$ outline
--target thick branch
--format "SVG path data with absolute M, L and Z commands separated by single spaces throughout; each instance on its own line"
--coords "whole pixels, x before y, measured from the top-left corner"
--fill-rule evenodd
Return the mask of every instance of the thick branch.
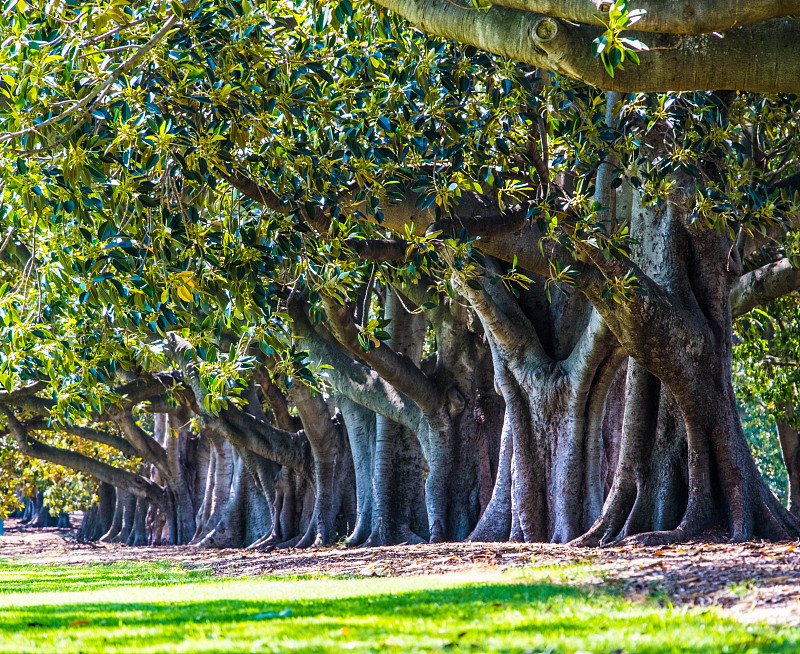
M 157 505 L 162 505 L 164 498 L 163 490 L 156 484 L 142 476 L 119 469 L 80 453 L 48 445 L 30 437 L 27 431 L 8 407 L 0 405 L 0 411 L 5 414 L 9 428 L 17 443 L 21 453 L 93 476 L 99 480 L 128 491 Z
M 528 209 L 528 205 L 515 205 L 495 215 L 481 216 L 463 216 L 436 221 L 428 227 L 427 232 L 432 233 L 438 231 L 448 232 L 457 235 L 464 229 L 469 237 L 477 237 L 488 238 L 501 236 L 515 232 L 523 228 L 526 224 L 526 218 Z
M 153 396 L 160 395 L 166 390 L 182 382 L 182 378 L 179 374 L 172 372 L 159 372 L 151 375 L 145 375 L 125 383 L 121 386 L 115 389 L 115 393 L 122 396 L 123 400 L 121 404 L 122 408 L 128 409 L 148 399 Z
M 745 314 L 757 306 L 778 298 L 791 292 L 800 289 L 800 269 L 793 267 L 788 259 L 782 259 L 776 262 L 770 263 L 743 275 L 738 279 L 731 290 L 731 305 L 733 317 L 737 317 Z
M 13 404 L 15 399 L 31 396 L 47 387 L 47 383 L 43 381 L 39 381 L 17 389 L 15 389 L 10 392 L 4 391 L 0 392 L 0 402 Z
M 163 475 L 168 478 L 171 476 L 166 451 L 153 437 L 142 429 L 136 422 L 132 415 L 126 412 L 114 417 L 120 428 L 126 435 L 129 441 L 136 449 L 139 453 L 138 456 L 154 464 Z
M 488 277 L 480 278 L 481 289 L 474 288 L 467 283 L 457 282 L 459 292 L 466 297 L 477 312 L 486 332 L 506 351 L 518 351 L 527 350 L 527 356 L 521 357 L 525 359 L 532 358 L 542 365 L 550 360 L 540 343 L 536 330 L 521 310 L 516 301 L 500 282 L 493 284 Z M 489 274 L 493 273 L 498 274 L 499 270 L 492 270 Z M 520 357 L 508 357 L 515 360 Z
M 348 239 L 346 242 L 347 246 L 356 254 L 359 259 L 374 261 L 401 261 L 406 259 L 406 253 L 410 244 L 407 241 L 398 239 L 383 240 L 377 239 Z
M 412 399 L 423 411 L 430 412 L 436 411 L 441 405 L 441 394 L 436 384 L 406 355 L 396 352 L 384 343 L 365 353 L 358 340 L 358 330 L 348 309 L 329 298 L 323 297 L 327 314 L 333 325 L 337 338 L 344 346 L 370 366 L 382 377 L 399 391 Z
M 325 375 L 336 390 L 353 401 L 376 413 L 416 431 L 422 418 L 421 409 L 408 397 L 401 393 L 374 371 L 349 356 L 314 332 L 299 314 L 294 320 L 293 324 L 302 346 L 308 350 L 313 360 L 326 363 L 331 367 L 325 371 Z
M 699 2 L 694 0 L 633 0 L 629 8 L 645 10 L 646 14 L 636 25 L 636 30 L 677 34 L 701 34 L 726 31 L 740 26 L 775 18 L 780 18 L 799 13 L 796 0 L 754 0 L 732 3 L 728 0 L 707 0 Z M 494 4 L 531 12 L 535 12 L 579 23 L 602 25 L 601 20 L 613 4 L 612 0 L 493 0 Z
M 87 440 L 109 446 L 117 450 L 128 457 L 137 458 L 146 458 L 126 439 L 110 432 L 81 426 L 56 424 L 45 420 L 35 420 L 24 423 L 25 428 L 30 431 L 40 431 L 61 432 L 71 434 Z
M 667 35 L 644 32 L 627 32 L 626 36 L 644 41 L 651 49 L 639 53 L 641 65 L 626 65 L 625 70 L 617 69 L 612 79 L 605 71 L 592 42 L 603 31 L 600 27 L 570 23 L 541 14 L 496 6 L 484 12 L 467 3 L 462 4 L 453 0 L 379 0 L 379 4 L 403 16 L 423 31 L 474 46 L 483 50 L 579 79 L 599 88 L 624 92 L 658 92 L 688 90 L 734 89 L 753 92 L 800 92 L 800 21 L 793 19 L 774 19 L 730 30 L 721 38 L 713 34 L 690 36 Z
M 572 386 L 577 394 L 588 395 L 592 382 L 599 367 L 614 351 L 620 349 L 619 343 L 598 312 L 593 310 L 588 324 L 566 361 L 565 366 L 572 379 Z
M 289 410 L 289 405 L 286 398 L 278 387 L 271 379 L 268 373 L 264 371 L 260 371 L 253 378 L 259 383 L 265 398 L 271 409 L 276 423 L 279 429 L 286 431 L 293 432 L 299 431 L 302 427 L 301 421 L 296 416 L 292 416 Z
M 280 213 L 289 214 L 293 212 L 298 208 L 296 204 L 284 201 L 278 196 L 268 187 L 257 183 L 253 180 L 236 170 L 230 173 L 219 167 L 218 172 L 232 187 L 236 189 L 245 196 L 262 204 L 266 207 L 272 210 Z
M 233 444 L 307 476 L 311 474 L 311 462 L 309 444 L 303 432 L 293 433 L 275 428 L 267 422 L 235 408 L 231 408 L 221 412 L 220 417 L 204 416 L 203 420 L 206 425 L 227 439 Z

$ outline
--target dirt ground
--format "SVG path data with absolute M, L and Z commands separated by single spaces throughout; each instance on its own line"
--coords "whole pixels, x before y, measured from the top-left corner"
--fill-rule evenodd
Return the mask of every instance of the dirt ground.
M 585 561 L 591 565 L 592 576 L 575 583 L 601 586 L 611 584 L 624 588 L 632 599 L 641 598 L 656 593 L 676 606 L 714 606 L 736 620 L 800 626 L 800 541 L 779 543 L 763 542 L 728 544 L 712 537 L 707 542 L 691 542 L 667 547 L 612 547 L 595 549 L 546 544 L 484 543 L 458 543 L 350 549 L 340 547 L 311 550 L 278 550 L 266 553 L 241 550 L 201 550 L 191 547 L 128 547 L 116 544 L 81 544 L 76 542 L 73 530 L 29 529 L 12 520 L 5 520 L 5 535 L 0 537 L 0 559 L 26 560 L 32 563 L 58 563 L 72 565 L 123 560 L 170 560 L 180 565 L 209 568 L 218 576 L 326 574 L 333 575 L 393 576 L 462 572 L 474 570 L 499 572 L 524 565 L 565 565 Z

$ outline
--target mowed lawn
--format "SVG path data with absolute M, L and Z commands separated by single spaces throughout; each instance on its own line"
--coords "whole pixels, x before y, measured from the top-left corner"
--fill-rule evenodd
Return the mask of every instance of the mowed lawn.
M 800 629 L 745 625 L 721 617 L 714 611 L 672 609 L 664 598 L 630 602 L 614 587 L 581 585 L 581 575 L 589 575 L 589 568 L 537 568 L 514 573 L 392 578 L 212 578 L 206 570 L 188 570 L 165 563 L 131 563 L 72 566 L 38 565 L 0 561 L 0 653 L 80 653 L 345 652 L 511 652 L 674 653 L 724 653 L 800 652 Z

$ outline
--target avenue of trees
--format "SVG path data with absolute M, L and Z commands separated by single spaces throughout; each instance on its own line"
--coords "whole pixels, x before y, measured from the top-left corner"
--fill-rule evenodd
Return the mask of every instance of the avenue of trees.
M 96 497 L 81 530 L 82 538 L 221 547 L 372 545 L 451 540 L 668 543 L 721 527 L 734 539 L 800 537 L 800 419 L 797 390 L 800 182 L 800 5 L 776 0 L 747 3 L 562 0 L 316 2 L 53 0 L 40 6 L 12 0 L 0 12 L 0 188 L 0 509 L 46 488 L 55 513 L 79 498 Z M 772 493 L 756 466 L 741 425 L 747 410 L 774 417 L 789 481 L 788 508 Z

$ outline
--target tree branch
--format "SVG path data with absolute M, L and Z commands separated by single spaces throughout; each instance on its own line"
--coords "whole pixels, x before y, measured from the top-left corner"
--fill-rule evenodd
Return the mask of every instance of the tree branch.
M 583 394 L 587 396 L 592 386 L 592 382 L 599 367 L 615 350 L 621 350 L 618 341 L 598 312 L 593 310 L 587 326 L 565 362 L 565 367 L 573 382 L 572 386 L 576 394 Z
M 0 392 L 0 402 L 13 404 L 15 399 L 26 397 L 33 395 L 47 387 L 47 382 L 42 381 L 38 381 L 23 387 L 15 389 L 10 392 Z
M 747 313 L 757 306 L 778 298 L 791 292 L 800 289 L 800 269 L 793 267 L 789 259 L 782 259 L 777 262 L 773 262 L 740 276 L 731 289 L 731 307 L 733 316 L 737 317 Z
M 423 417 L 420 407 L 407 396 L 401 393 L 377 373 L 346 354 L 336 346 L 324 339 L 312 329 L 302 312 L 290 305 L 293 321 L 293 327 L 302 347 L 308 350 L 314 361 L 327 363 L 330 367 L 324 373 L 331 384 L 340 394 L 388 419 L 401 424 L 416 432 Z
M 253 378 L 259 383 L 265 398 L 271 409 L 276 423 L 279 429 L 291 432 L 298 432 L 302 427 L 302 423 L 296 416 L 292 416 L 289 410 L 289 405 L 286 398 L 278 387 L 271 379 L 269 375 L 266 371 L 259 371 Z
M 370 366 L 384 379 L 402 393 L 408 396 L 425 412 L 435 412 L 441 405 L 441 394 L 435 382 L 430 378 L 406 355 L 396 352 L 388 344 L 382 343 L 370 351 L 364 352 L 358 340 L 358 330 L 347 307 L 342 306 L 331 298 L 323 295 L 322 300 L 327 314 L 333 326 L 336 338 L 349 350 Z
M 457 235 L 464 229 L 469 237 L 477 237 L 488 238 L 506 235 L 517 231 L 523 228 L 527 222 L 526 218 L 529 205 L 521 204 L 509 208 L 495 215 L 483 216 L 459 216 L 434 222 L 426 229 L 427 233 L 432 233 L 438 231 L 448 232 Z
M 406 259 L 406 253 L 410 244 L 406 240 L 396 239 L 383 240 L 379 239 L 347 239 L 346 244 L 356 254 L 358 259 L 374 261 L 402 261 Z
M 246 197 L 262 204 L 266 207 L 274 211 L 284 214 L 290 214 L 299 209 L 297 203 L 286 202 L 274 193 L 269 187 L 257 183 L 249 177 L 238 171 L 234 170 L 230 174 L 222 168 L 218 168 L 219 173 L 232 187 L 236 189 Z
M 169 466 L 166 450 L 149 434 L 142 429 L 136 422 L 131 413 L 125 412 L 115 416 L 115 421 L 126 435 L 128 440 L 139 453 L 138 456 L 152 463 L 166 479 L 172 476 Z
M 651 92 L 728 89 L 766 93 L 780 92 L 793 93 L 800 92 L 800 21 L 782 18 L 755 23 L 727 31 L 722 39 L 712 33 L 690 36 L 631 31 L 624 36 L 644 41 L 651 49 L 639 53 L 641 65 L 627 65 L 624 70 L 616 69 L 613 79 L 606 73 L 592 41 L 601 35 L 603 28 L 564 21 L 543 14 L 496 6 L 484 12 L 467 3 L 454 0 L 379 0 L 379 4 L 401 15 L 423 31 L 474 46 L 483 50 L 579 79 L 599 88 L 623 92 Z
M 158 485 L 142 476 L 119 469 L 80 453 L 48 445 L 31 437 L 9 407 L 0 404 L 0 410 L 6 417 L 9 428 L 17 443 L 20 452 L 28 456 L 43 460 L 93 476 L 99 480 L 128 491 L 156 505 L 164 505 L 164 492 Z
M 115 434 L 101 430 L 75 425 L 52 424 L 45 420 L 33 420 L 25 423 L 24 427 L 29 431 L 48 431 L 56 433 L 62 432 L 74 435 L 86 440 L 106 445 L 115 449 L 125 455 L 132 458 L 147 458 L 126 439 Z
M 501 283 L 492 284 L 490 279 L 484 277 L 479 280 L 482 289 L 475 289 L 467 283 L 458 282 L 458 291 L 467 298 L 478 314 L 486 332 L 506 351 L 528 349 L 528 355 L 541 363 L 547 362 L 550 358 L 541 345 L 534 327 L 521 310 L 518 304 Z M 520 357 L 507 357 L 514 360 Z M 497 273 L 496 269 L 488 272 Z
M 221 412 L 219 418 L 206 415 L 201 417 L 204 425 L 215 430 L 234 445 L 245 449 L 306 476 L 312 479 L 310 448 L 308 441 L 303 432 L 293 433 L 275 428 L 267 422 L 234 407 Z
M 647 12 L 636 25 L 636 29 L 640 31 L 676 34 L 702 34 L 714 32 L 723 32 L 744 25 L 799 13 L 797 3 L 792 0 L 754 0 L 732 3 L 728 0 L 707 0 L 700 2 L 693 0 L 633 0 L 630 8 L 643 10 Z M 493 4 L 530 12 L 535 12 L 578 23 L 602 25 L 601 20 L 613 4 L 613 0 L 493 0 Z

